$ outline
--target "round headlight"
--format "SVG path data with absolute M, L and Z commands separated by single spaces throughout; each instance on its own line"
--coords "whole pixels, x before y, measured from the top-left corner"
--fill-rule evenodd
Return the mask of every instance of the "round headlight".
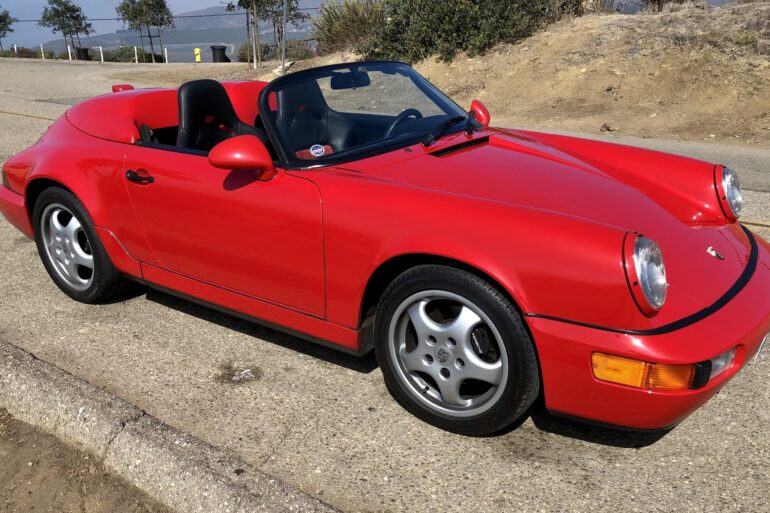
M 739 217 L 742 211 L 743 203 L 742 191 L 737 173 L 731 169 L 725 167 L 722 171 L 722 178 L 721 182 L 724 201 L 722 203 L 726 205 L 736 220 Z
M 668 286 L 665 267 L 661 250 L 655 241 L 635 233 L 629 233 L 625 241 L 625 271 L 632 294 L 637 305 L 645 315 L 653 316 L 662 308 L 666 300 Z

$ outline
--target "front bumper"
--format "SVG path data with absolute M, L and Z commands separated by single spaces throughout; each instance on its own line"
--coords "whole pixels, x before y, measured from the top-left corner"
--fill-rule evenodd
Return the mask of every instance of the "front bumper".
M 663 429 L 677 424 L 712 397 L 755 356 L 764 337 L 770 330 L 770 244 L 755 235 L 758 243 L 759 257 L 756 271 L 745 287 L 721 309 L 692 325 L 662 335 L 642 336 L 617 333 L 540 318 L 528 318 L 527 322 L 536 343 L 540 359 L 546 407 L 555 413 L 587 419 L 595 422 L 637 429 Z M 602 352 L 650 362 L 677 364 L 691 364 L 711 359 L 734 347 L 736 351 L 735 360 L 729 369 L 700 388 L 674 391 L 650 391 L 599 381 L 592 374 L 591 353 Z
M 24 196 L 16 193 L 4 186 L 0 184 L 0 211 L 7 220 L 24 234 L 31 238 L 34 237 L 33 229 L 31 225 L 28 213 L 26 208 Z

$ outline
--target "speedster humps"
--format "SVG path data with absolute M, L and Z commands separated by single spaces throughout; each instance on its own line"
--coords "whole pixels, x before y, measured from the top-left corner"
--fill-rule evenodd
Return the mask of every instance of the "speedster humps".
M 34 145 L 9 159 L 3 166 L 0 209 L 10 222 L 36 242 L 40 258 L 55 284 L 71 298 L 87 303 L 106 301 L 130 279 L 359 355 L 375 349 L 387 389 L 409 412 L 439 427 L 469 436 L 502 433 L 524 419 L 536 401 L 555 413 L 628 428 L 657 429 L 673 426 L 701 405 L 756 356 L 770 328 L 770 245 L 738 223 L 743 201 L 737 175 L 727 167 L 631 147 L 523 130 L 491 128 L 489 111 L 477 100 L 467 113 L 407 65 L 394 62 L 363 62 L 307 69 L 266 82 L 194 80 L 176 89 L 135 89 L 126 85 L 71 107 Z

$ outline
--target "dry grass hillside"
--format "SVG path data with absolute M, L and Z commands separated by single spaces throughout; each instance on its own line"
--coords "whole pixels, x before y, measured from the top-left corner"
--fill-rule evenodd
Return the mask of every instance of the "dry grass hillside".
M 770 0 L 708 9 L 692 7 L 657 15 L 593 15 L 561 21 L 520 44 L 500 46 L 484 55 L 473 58 L 461 56 L 450 64 L 430 60 L 415 65 L 418 70 L 465 107 L 476 97 L 489 107 L 497 124 L 590 132 L 611 129 L 630 135 L 753 144 L 770 147 Z M 270 78 L 272 73 L 254 72 L 243 66 L 213 66 L 195 68 L 171 69 L 133 76 L 138 80 L 172 86 L 193 77 L 232 78 Z M 295 70 L 325 63 L 357 59 L 353 54 L 336 54 L 297 63 Z

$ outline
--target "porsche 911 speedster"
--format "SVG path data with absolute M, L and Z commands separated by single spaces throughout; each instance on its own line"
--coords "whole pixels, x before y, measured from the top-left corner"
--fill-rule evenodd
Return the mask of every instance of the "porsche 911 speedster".
M 770 328 L 770 245 L 738 223 L 743 199 L 736 174 L 727 167 L 641 149 L 564 136 L 490 127 L 490 112 L 477 100 L 467 113 L 407 65 L 394 62 L 365 62 L 308 69 L 265 82 L 195 80 L 175 89 L 136 89 L 115 85 L 114 92 L 73 106 L 30 148 L 12 157 L 3 167 L 0 209 L 10 222 L 36 242 L 41 260 L 56 285 L 71 298 L 88 303 L 107 300 L 129 279 L 359 355 L 375 349 L 387 389 L 409 412 L 439 427 L 469 436 L 502 433 L 524 419 L 537 399 L 553 413 L 642 430 L 672 427 L 701 405 L 756 356 Z

